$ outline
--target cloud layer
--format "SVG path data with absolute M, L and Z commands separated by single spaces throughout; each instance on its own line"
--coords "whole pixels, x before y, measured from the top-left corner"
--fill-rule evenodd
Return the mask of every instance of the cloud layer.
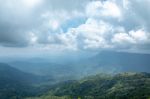
M 1 0 L 0 3 L 0 47 L 9 47 L 11 48 L 16 47 L 20 48 L 20 47 L 33 49 L 31 47 L 38 48 L 53 50 L 72 50 L 76 51 L 81 50 L 95 51 L 106 50 L 111 50 L 132 52 L 136 52 L 149 53 L 150 51 L 150 19 L 149 21 L 150 15 L 150 0 L 119 0 L 101 0 L 97 1 L 91 0 L 93 1 L 87 0 L 65 0 L 65 2 L 61 0 L 18 0 L 20 1 L 12 0 L 4 0 L 6 1 Z

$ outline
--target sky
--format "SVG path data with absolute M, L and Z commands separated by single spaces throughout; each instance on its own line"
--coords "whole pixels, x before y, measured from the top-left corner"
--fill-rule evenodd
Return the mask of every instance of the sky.
M 96 52 L 108 50 L 115 51 L 120 51 L 136 53 L 150 53 L 150 6 L 150 0 L 0 0 L 0 56 L 28 55 L 53 54 L 57 54 L 71 52 L 92 52 Z

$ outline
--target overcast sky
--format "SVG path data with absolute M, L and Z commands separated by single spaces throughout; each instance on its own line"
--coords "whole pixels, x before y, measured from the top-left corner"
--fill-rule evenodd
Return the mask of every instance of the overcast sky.
M 6 56 L 13 55 L 17 55 L 30 54 L 36 55 L 40 53 L 55 53 L 71 51 L 85 51 L 92 52 L 104 50 L 109 50 L 130 52 L 143 53 L 150 53 L 150 0 L 0 0 L 0 56 L 4 55 Z

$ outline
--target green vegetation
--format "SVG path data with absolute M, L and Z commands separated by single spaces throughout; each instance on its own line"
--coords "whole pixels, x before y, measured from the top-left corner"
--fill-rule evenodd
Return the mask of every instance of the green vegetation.
M 54 87 L 47 93 L 37 98 L 26 98 L 29 99 L 54 99 L 56 98 L 48 98 L 54 96 L 59 96 L 59 98 L 57 97 L 56 99 L 66 99 L 66 97 L 61 97 L 64 96 L 71 96 L 69 97 L 71 98 L 67 97 L 67 99 L 71 99 L 110 99 L 149 99 L 150 95 L 150 74 L 146 73 L 123 73 L 112 76 L 106 75 L 99 75 L 88 77 L 78 81 L 70 81 L 62 83 L 59 84 Z
M 52 96 L 46 95 L 48 96 L 44 96 L 32 98 L 25 98 L 28 99 L 72 99 L 68 96 L 64 96 L 60 97 L 56 96 Z
M 93 76 L 89 76 L 79 80 L 70 80 L 63 82 L 58 83 L 52 85 L 47 79 L 46 81 L 44 77 L 37 76 L 27 73 L 21 71 L 10 66 L 6 64 L 0 63 L 0 99 L 150 99 L 150 74 L 148 73 L 122 73 L 114 75 L 106 74 L 100 74 Z

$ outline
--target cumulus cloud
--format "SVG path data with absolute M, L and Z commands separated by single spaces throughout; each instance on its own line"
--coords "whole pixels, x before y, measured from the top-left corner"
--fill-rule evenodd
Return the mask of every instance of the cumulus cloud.
M 104 1 L 106 2 L 98 1 L 94 1 L 96 2 L 91 2 L 88 4 L 87 4 L 86 8 L 86 12 L 88 16 L 97 17 L 110 17 L 119 18 L 121 16 L 121 12 L 119 8 L 115 3 L 116 2 Z
M 150 21 L 149 22 L 150 14 L 150 5 L 149 7 L 150 1 L 148 0 L 131 0 L 133 1 L 125 0 L 102 0 L 96 1 L 92 0 L 83 0 L 81 4 L 81 0 L 65 0 L 65 2 L 62 0 L 18 0 L 20 1 L 12 0 L 5 0 L 3 3 L 2 0 L 0 2 L 0 45 L 6 47 L 27 47 L 32 46 L 37 47 L 41 46 L 46 49 L 60 49 L 67 50 L 65 49 L 76 50 L 107 50 L 121 50 L 130 51 L 131 49 L 137 52 L 144 52 L 145 50 L 149 50 L 145 53 L 150 52 L 149 44 L 150 46 L 150 27 L 149 29 Z
M 130 52 L 130 49 L 132 52 L 132 50 L 136 52 L 141 52 L 141 53 L 145 51 L 145 49 L 147 54 L 147 49 L 149 52 L 149 47 L 148 47 L 150 44 L 150 33 L 147 32 L 147 31 L 140 29 L 138 30 L 132 30 L 127 33 L 117 33 L 113 36 L 112 41 L 111 39 L 113 46 L 114 44 L 114 48 L 119 50 L 128 51 Z

